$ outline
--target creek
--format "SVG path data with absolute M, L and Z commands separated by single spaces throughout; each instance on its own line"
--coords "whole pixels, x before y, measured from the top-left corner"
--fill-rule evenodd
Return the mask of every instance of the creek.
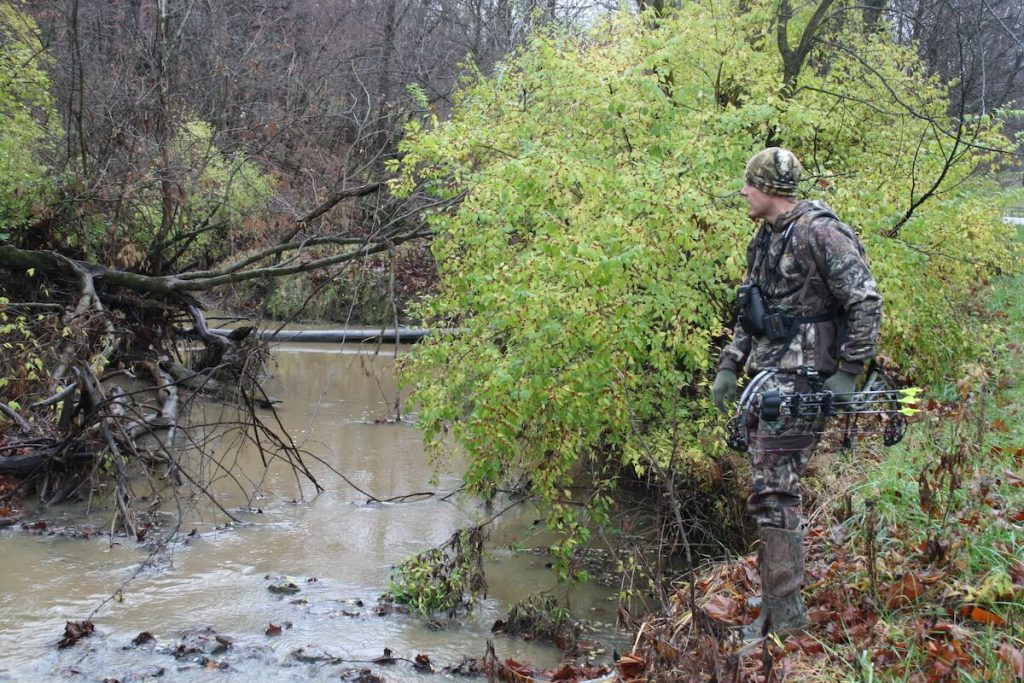
M 550 645 L 492 633 L 491 626 L 511 605 L 534 591 L 550 589 L 564 601 L 543 552 L 512 551 L 513 542 L 541 548 L 545 539 L 533 534 L 531 511 L 516 509 L 491 524 L 491 553 L 487 563 L 488 596 L 466 617 L 437 629 L 411 614 L 375 614 L 393 566 L 409 555 L 442 543 L 456 530 L 488 519 L 480 503 L 457 495 L 459 462 L 447 463 L 435 472 L 408 414 L 396 421 L 395 346 L 378 349 L 371 345 L 276 344 L 267 392 L 284 401 L 276 410 L 283 427 L 310 456 L 305 460 L 325 490 L 318 494 L 280 462 L 263 471 L 257 451 L 238 439 L 222 443 L 219 457 L 224 468 L 209 466 L 216 501 L 245 523 L 230 523 L 213 505 L 198 505 L 184 521 L 179 533 L 157 553 L 148 544 L 106 533 L 111 511 L 100 509 L 86 516 L 82 504 L 37 510 L 30 519 L 45 521 L 47 531 L 4 530 L 0 535 L 0 680 L 296 681 L 337 679 L 350 670 L 368 669 L 390 681 L 435 679 L 465 656 L 482 657 L 491 638 L 498 656 L 552 667 L 564 654 Z M 615 603 L 608 588 L 585 584 L 568 595 L 573 613 L 598 627 L 583 637 L 597 644 L 594 659 L 607 664 L 622 634 L 614 631 Z M 92 619 L 96 632 L 67 648 L 57 648 L 67 621 Z M 420 673 L 408 662 L 425 653 L 438 674 Z M 173 657 L 174 648 L 197 645 L 206 656 Z M 386 665 L 372 663 L 387 647 L 399 661 Z M 402 502 L 370 502 L 356 487 L 380 500 L 421 493 Z M 155 639 L 135 646 L 131 641 L 145 631 Z M 273 590 L 290 583 L 298 590 L 284 594 Z M 78 530 L 73 538 L 52 531 L 61 528 Z M 244 486 L 223 473 L 229 468 Z M 216 423 L 217 413 L 202 418 Z

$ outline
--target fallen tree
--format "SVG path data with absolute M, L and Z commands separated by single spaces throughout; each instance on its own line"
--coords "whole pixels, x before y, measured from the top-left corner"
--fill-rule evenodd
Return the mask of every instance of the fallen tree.
M 139 466 L 151 473 L 157 466 L 168 484 L 188 483 L 203 491 L 203 478 L 182 464 L 180 444 L 192 441 L 182 438 L 191 405 L 198 398 L 229 403 L 243 411 L 237 426 L 247 431 L 265 463 L 283 457 L 316 491 L 321 489 L 297 446 L 265 425 L 258 412 L 276 403 L 260 386 L 268 348 L 251 326 L 216 332 L 209 327 L 199 295 L 217 287 L 253 280 L 265 281 L 299 273 L 341 268 L 429 234 L 411 217 L 420 210 L 396 206 L 393 219 L 369 234 L 319 235 L 309 229 L 310 221 L 325 214 L 343 200 L 381 192 L 379 182 L 337 193 L 300 218 L 275 243 L 213 268 L 156 275 L 98 264 L 51 249 L 27 249 L 0 243 L 0 273 L 10 284 L 5 290 L 26 300 L 0 299 L 6 337 L 4 401 L 0 402 L 0 475 L 23 478 L 45 504 L 55 504 L 74 496 L 92 497 L 102 480 L 112 476 L 117 519 L 128 533 L 137 533 L 131 484 Z M 213 446 L 203 442 L 197 450 L 208 456 Z M 433 203 L 437 207 L 458 199 Z
M 0 478 L 0 496 L 34 491 L 45 505 L 112 490 L 118 522 L 129 532 L 137 531 L 132 482 L 148 481 L 158 496 L 181 483 L 205 493 L 209 473 L 235 478 L 216 462 L 213 432 L 237 429 L 258 449 L 265 464 L 282 458 L 315 489 L 320 489 L 302 453 L 274 422 L 273 402 L 260 387 L 268 349 L 250 327 L 217 334 L 208 326 L 203 301 L 211 292 L 247 283 L 257 303 L 283 278 L 316 273 L 307 301 L 357 264 L 393 262 L 399 246 L 428 237 L 420 212 L 448 207 L 460 199 L 395 199 L 387 190 L 385 162 L 394 149 L 384 131 L 397 131 L 418 110 L 395 106 L 355 121 L 354 135 L 346 145 L 335 145 L 324 169 L 312 168 L 299 150 L 285 160 L 267 150 L 283 119 L 256 136 L 237 130 L 181 96 L 183 43 L 178 42 L 191 14 L 155 13 L 138 26 L 151 49 L 140 72 L 110 74 L 109 82 L 145 82 L 146 97 L 110 111 L 111 120 L 95 128 L 86 125 L 109 101 L 89 110 L 83 83 L 62 92 L 52 75 L 61 73 L 45 32 L 23 8 L 0 1 L 0 113 L 9 124 L 0 131 L 3 177 L 0 182 Z M 239 411 L 230 425 L 189 425 L 197 400 L 229 403 Z M 285 177 L 283 166 L 309 175 L 311 183 Z M 71 112 L 56 104 L 71 91 L 76 100 Z M 77 23 L 64 35 L 80 48 Z M 86 75 L 81 63 L 76 78 Z

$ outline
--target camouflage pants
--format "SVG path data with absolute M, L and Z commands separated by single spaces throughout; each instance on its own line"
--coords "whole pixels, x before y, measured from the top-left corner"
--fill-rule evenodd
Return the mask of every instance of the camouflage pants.
M 752 490 L 747 499 L 747 508 L 759 527 L 765 526 L 791 530 L 799 529 L 801 522 L 801 478 L 818 442 L 823 422 L 820 418 L 797 418 L 783 414 L 774 422 L 760 420 L 750 427 L 750 445 L 749 450 L 752 478 Z M 779 373 L 770 379 L 765 389 L 780 388 L 784 391 L 806 392 L 808 388 L 805 378 Z

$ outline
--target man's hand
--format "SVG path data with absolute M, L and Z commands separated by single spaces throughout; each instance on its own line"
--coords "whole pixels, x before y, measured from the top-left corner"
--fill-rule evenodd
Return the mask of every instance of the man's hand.
M 722 369 L 717 374 L 713 386 L 712 392 L 714 404 L 721 412 L 725 413 L 728 409 L 726 404 L 735 400 L 737 392 L 737 385 L 738 379 L 736 373 L 727 369 Z
M 856 384 L 857 376 L 843 371 L 838 371 L 824 381 L 823 389 L 838 395 L 848 395 L 856 392 Z

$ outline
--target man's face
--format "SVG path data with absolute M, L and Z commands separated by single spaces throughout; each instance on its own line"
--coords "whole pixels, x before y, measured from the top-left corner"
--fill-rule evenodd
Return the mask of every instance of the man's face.
M 740 195 L 744 197 L 748 205 L 748 214 L 751 219 L 765 219 L 769 218 L 773 204 L 771 196 L 763 192 L 757 188 L 747 183 L 740 192 Z

